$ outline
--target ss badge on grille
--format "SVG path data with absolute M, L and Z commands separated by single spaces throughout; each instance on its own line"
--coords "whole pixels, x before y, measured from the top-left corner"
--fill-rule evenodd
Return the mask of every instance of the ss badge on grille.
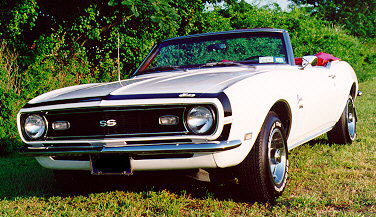
M 105 126 L 111 127 L 116 125 L 116 123 L 117 125 L 116 120 L 112 119 L 108 120 L 107 121 L 105 120 L 100 121 L 99 123 L 101 127 L 107 127 Z

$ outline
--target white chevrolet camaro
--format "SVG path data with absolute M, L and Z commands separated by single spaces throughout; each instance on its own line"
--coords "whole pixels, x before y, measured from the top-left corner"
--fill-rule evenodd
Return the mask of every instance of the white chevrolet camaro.
M 133 174 L 139 171 L 162 170 L 205 169 L 213 182 L 223 182 L 236 179 L 246 198 L 262 201 L 274 201 L 282 192 L 286 186 L 288 167 L 288 151 L 327 132 L 330 143 L 351 143 L 356 137 L 356 115 L 354 101 L 358 93 L 358 82 L 353 69 L 346 61 L 334 60 L 317 66 L 318 59 L 314 56 L 304 56 L 301 65 L 295 65 L 292 47 L 287 31 L 278 29 L 250 29 L 192 35 L 165 40 L 155 46 L 140 66 L 129 79 L 108 83 L 85 84 L 61 89 L 46 93 L 33 99 L 20 110 L 18 117 L 18 125 L 20 136 L 26 145 L 24 153 L 35 157 L 42 166 L 54 170 L 58 177 L 65 171 L 80 170 L 89 171 L 93 174 Z

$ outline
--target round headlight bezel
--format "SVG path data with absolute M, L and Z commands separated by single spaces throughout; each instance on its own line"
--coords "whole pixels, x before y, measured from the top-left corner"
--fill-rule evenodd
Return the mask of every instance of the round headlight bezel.
M 198 106 L 193 106 L 188 109 L 186 113 L 185 124 L 188 130 L 192 133 L 196 135 L 209 135 L 213 133 L 215 131 L 217 123 L 215 111 L 209 106 L 203 105 L 196 105 Z M 207 128 L 205 131 L 201 131 L 194 128 L 194 126 L 191 126 L 189 123 L 190 114 L 195 110 L 201 110 L 199 109 L 203 109 L 205 110 L 210 114 L 211 118 L 211 123 L 209 127 L 205 127 Z
M 24 119 L 23 124 L 23 129 L 22 127 L 25 136 L 26 136 L 28 140 L 37 140 L 43 138 L 47 132 L 48 124 L 44 116 L 39 114 L 30 114 Z M 39 127 L 40 127 L 39 130 L 34 130 L 34 132 L 31 132 L 33 131 L 29 129 L 29 130 L 26 128 L 31 128 L 33 127 L 27 124 L 31 124 L 34 120 L 34 122 L 36 121 L 40 124 Z

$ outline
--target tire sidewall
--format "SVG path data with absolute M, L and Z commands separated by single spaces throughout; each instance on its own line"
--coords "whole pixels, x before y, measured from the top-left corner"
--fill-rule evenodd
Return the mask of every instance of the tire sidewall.
M 353 96 L 349 95 L 341 115 L 339 119 L 332 129 L 328 132 L 327 136 L 330 143 L 341 144 L 350 144 L 354 141 L 355 141 L 357 135 L 356 131 L 357 127 L 357 115 L 356 108 L 355 106 Z M 354 131 L 354 135 L 352 138 L 350 135 L 348 124 L 348 106 L 350 100 L 352 104 L 354 109 L 354 116 L 355 124 L 354 128 L 355 132 Z
M 265 179 L 268 183 L 267 184 L 269 185 L 269 189 L 273 189 L 273 194 L 278 195 L 276 196 L 281 195 L 286 186 L 288 173 L 289 164 L 288 157 L 288 152 L 285 131 L 281 121 L 278 117 L 274 112 L 270 112 L 268 116 L 263 127 L 262 134 L 261 133 L 262 138 L 263 148 L 262 153 L 263 151 L 263 170 L 265 175 Z M 271 137 L 272 132 L 277 128 L 281 131 L 284 142 L 286 153 L 286 166 L 284 175 L 283 180 L 280 184 L 276 184 L 269 168 L 270 168 L 269 153 L 269 141 Z
M 346 134 L 348 141 L 353 142 L 356 138 L 357 134 L 356 132 L 357 126 L 356 122 L 357 122 L 356 112 L 356 108 L 354 102 L 354 101 L 351 95 L 349 95 L 348 100 L 347 100 L 345 109 L 344 114 L 344 126 Z M 354 135 L 355 136 L 351 137 L 348 126 L 348 107 L 348 106 L 350 100 L 352 104 L 354 109 L 354 128 Z

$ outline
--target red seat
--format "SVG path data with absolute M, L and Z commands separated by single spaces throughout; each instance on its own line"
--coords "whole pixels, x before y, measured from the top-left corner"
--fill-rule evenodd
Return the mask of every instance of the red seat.
M 294 57 L 295 63 L 295 65 L 302 65 L 302 58 L 300 57 L 296 57 L 295 59 Z
M 314 55 L 318 58 L 317 66 L 326 66 L 326 64 L 332 61 L 339 60 L 341 59 L 329 54 L 321 52 Z M 300 57 L 296 57 L 295 59 L 294 57 L 295 63 L 295 65 L 302 65 L 302 58 Z
M 330 54 L 325 53 L 321 52 L 314 55 L 318 58 L 318 60 L 317 66 L 324 66 L 328 63 L 332 61 L 339 60 L 340 60 L 340 59 Z

